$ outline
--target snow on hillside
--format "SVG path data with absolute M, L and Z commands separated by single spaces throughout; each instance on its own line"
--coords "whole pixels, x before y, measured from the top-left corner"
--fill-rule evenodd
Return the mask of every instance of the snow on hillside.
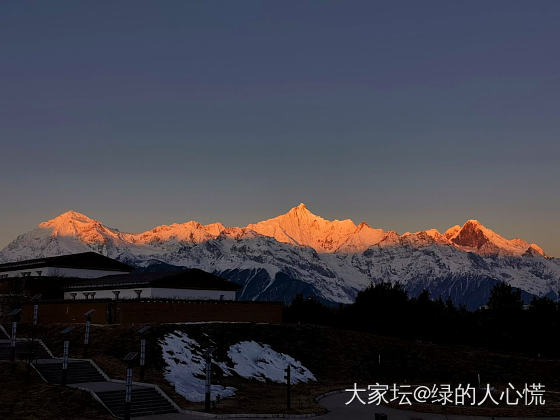
M 189 338 L 187 334 L 179 332 L 176 332 L 166 335 L 160 343 L 164 360 L 166 364 L 164 376 L 174 386 L 177 393 L 185 397 L 187 400 L 195 402 L 204 401 L 205 397 L 205 363 L 201 346 L 194 340 Z M 218 394 L 221 398 L 235 395 L 236 388 L 213 384 L 211 387 L 211 394 L 214 400 Z M 212 360 L 213 368 L 217 367 L 221 369 L 221 365 Z M 229 374 L 227 370 L 223 373 Z
M 230 347 L 228 354 L 234 365 L 233 370 L 239 375 L 245 378 L 251 379 L 256 379 L 262 382 L 268 380 L 279 383 L 285 382 L 285 369 L 291 365 L 291 379 L 293 384 L 303 382 L 316 381 L 314 375 L 298 361 L 288 355 L 276 352 L 268 345 L 264 345 L 251 341 L 243 341 Z
M 217 369 L 224 376 L 230 376 L 236 374 L 247 379 L 254 379 L 262 382 L 269 381 L 280 383 L 284 382 L 284 371 L 288 365 L 292 366 L 292 383 L 315 381 L 314 375 L 298 361 L 288 355 L 274 351 L 269 345 L 257 343 L 253 341 L 243 341 L 231 346 L 227 353 L 229 359 L 224 361 L 217 361 L 212 357 L 212 368 L 215 373 Z M 204 350 L 197 341 L 191 338 L 184 332 L 176 331 L 167 335 L 160 341 L 163 357 L 166 364 L 164 376 L 175 388 L 176 392 L 190 401 L 197 402 L 204 401 L 205 395 L 205 371 Z M 214 401 L 219 394 L 220 398 L 233 396 L 237 390 L 233 387 L 227 387 L 212 383 L 211 390 L 211 396 Z M 217 380 L 213 374 L 213 381 Z

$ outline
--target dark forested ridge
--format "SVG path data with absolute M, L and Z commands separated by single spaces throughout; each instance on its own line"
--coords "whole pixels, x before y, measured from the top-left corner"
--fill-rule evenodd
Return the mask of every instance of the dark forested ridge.
M 398 284 L 380 283 L 369 287 L 358 294 L 354 304 L 335 307 L 327 306 L 315 299 L 299 295 L 286 307 L 284 317 L 287 322 L 295 322 L 319 324 L 368 331 L 383 335 L 415 339 L 437 343 L 475 346 L 499 351 L 524 353 L 539 357 L 560 356 L 557 336 L 560 329 L 560 314 L 558 303 L 546 297 L 540 298 L 534 297 L 528 306 L 524 304 L 521 291 L 503 283 L 497 283 L 491 291 L 487 305 L 475 311 L 469 311 L 464 306 L 458 307 L 449 300 L 432 300 L 426 290 L 413 298 Z

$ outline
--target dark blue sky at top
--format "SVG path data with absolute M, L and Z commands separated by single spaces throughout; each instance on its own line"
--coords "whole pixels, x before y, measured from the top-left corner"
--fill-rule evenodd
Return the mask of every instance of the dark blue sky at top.
M 158 224 L 191 220 L 239 225 L 272 217 L 304 201 L 313 212 L 328 218 L 349 218 L 403 233 L 433 227 L 443 230 L 473 217 L 507 237 L 519 236 L 542 245 L 549 253 L 560 255 L 559 195 L 560 117 L 560 2 L 554 1 L 274 1 L 70 1 L 4 1 L 0 3 L 0 192 L 0 246 L 40 222 L 71 208 L 126 231 L 141 231 Z

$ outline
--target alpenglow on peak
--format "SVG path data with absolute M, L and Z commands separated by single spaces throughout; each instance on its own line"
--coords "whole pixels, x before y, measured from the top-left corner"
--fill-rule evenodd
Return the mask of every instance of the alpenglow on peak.
M 435 229 L 427 229 L 412 233 L 407 232 L 401 235 L 393 231 L 372 227 L 364 221 L 357 226 L 351 219 L 337 220 L 329 220 L 312 213 L 303 202 L 281 215 L 242 227 L 227 227 L 218 222 L 207 225 L 203 225 L 193 220 L 169 225 L 162 225 L 140 233 L 126 233 L 107 227 L 100 222 L 81 213 L 71 210 L 39 225 L 32 237 L 37 238 L 63 237 L 68 241 L 78 241 L 80 250 L 84 244 L 92 244 L 105 250 L 109 247 L 119 247 L 150 246 L 172 242 L 201 243 L 213 240 L 222 235 L 239 238 L 257 234 L 287 244 L 298 247 L 309 247 L 319 253 L 357 254 L 373 247 L 423 246 L 434 245 L 457 248 L 462 251 L 476 253 L 482 255 L 545 255 L 540 246 L 518 239 L 507 239 L 487 228 L 475 219 L 468 220 L 462 225 L 455 225 L 442 234 Z M 16 244 L 12 243 L 6 248 L 15 251 Z M 40 241 L 32 240 L 37 247 Z

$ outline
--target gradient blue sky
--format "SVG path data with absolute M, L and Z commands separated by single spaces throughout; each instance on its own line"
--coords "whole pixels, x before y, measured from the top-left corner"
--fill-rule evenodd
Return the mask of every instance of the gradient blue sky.
M 302 202 L 322 217 L 352 219 L 403 232 L 433 227 L 443 230 L 473 217 L 507 237 L 517 236 L 539 243 L 549 253 L 560 257 L 560 187 L 560 1 L 220 1 L 5 1 L 0 2 L 0 193 L 0 246 L 39 223 L 71 208 L 126 231 L 141 231 L 159 224 L 190 220 L 240 225 L 274 216 Z

